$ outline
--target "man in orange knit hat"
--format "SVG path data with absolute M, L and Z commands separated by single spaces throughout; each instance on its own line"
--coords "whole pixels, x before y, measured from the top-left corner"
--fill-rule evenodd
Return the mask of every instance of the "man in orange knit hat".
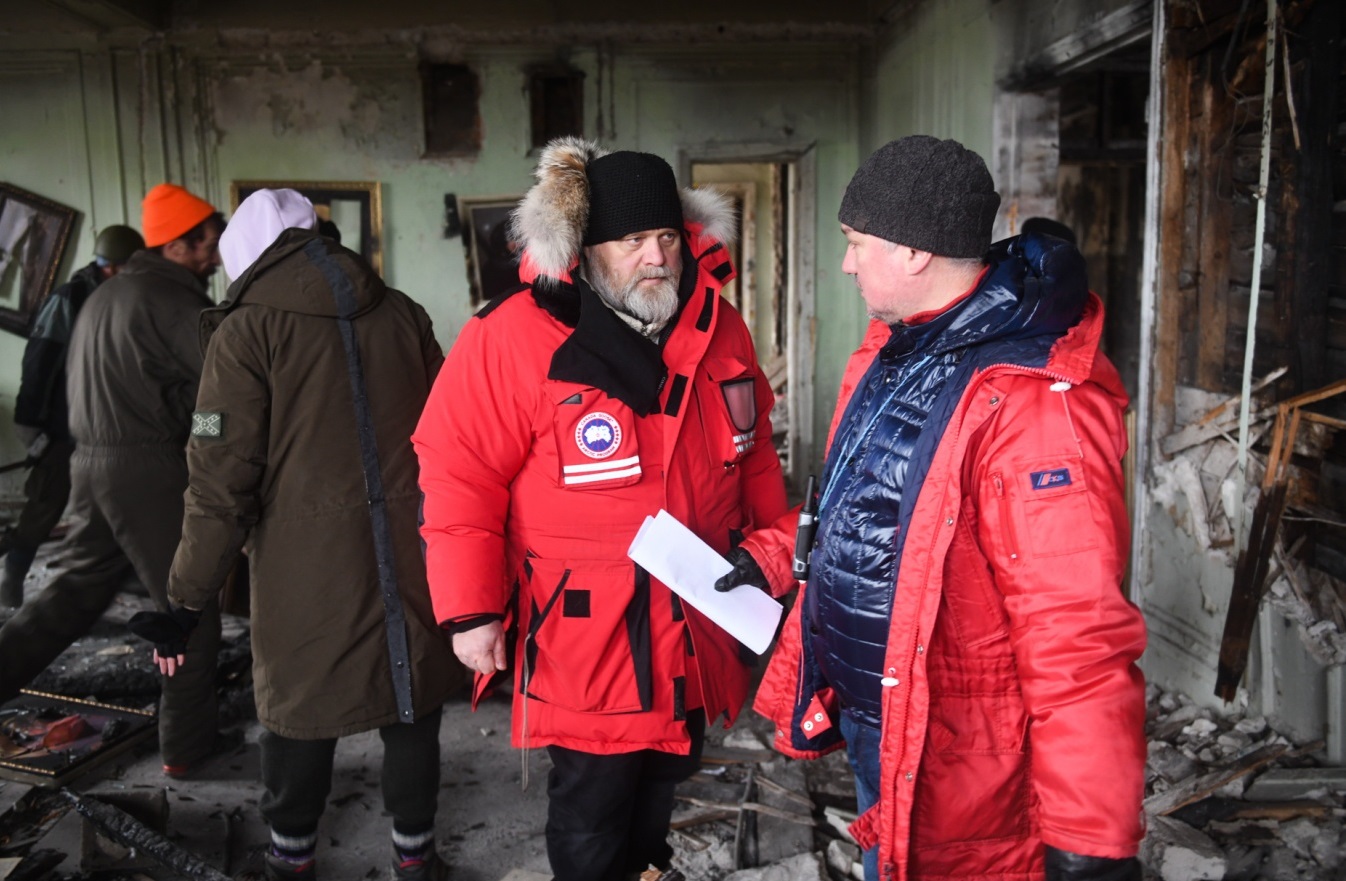
M 50 583 L 0 630 L 0 702 L 8 700 L 97 622 L 129 574 L 135 573 L 161 610 L 167 611 L 166 582 L 180 534 L 187 477 L 185 453 L 202 365 L 198 326 L 200 312 L 213 304 L 207 295 L 207 282 L 219 265 L 218 240 L 225 222 L 213 206 L 179 186 L 164 183 L 151 189 L 142 202 L 142 225 L 146 248 L 134 254 L 118 275 L 104 283 L 88 298 L 73 328 L 66 365 L 70 431 L 77 445 L 71 461 L 72 527 L 57 552 L 57 571 Z M 217 705 L 214 683 L 220 629 L 218 606 L 214 601 L 207 606 L 188 646 L 182 672 L 164 682 L 159 719 L 160 746 L 166 774 L 183 777 L 213 751 L 217 734 Z

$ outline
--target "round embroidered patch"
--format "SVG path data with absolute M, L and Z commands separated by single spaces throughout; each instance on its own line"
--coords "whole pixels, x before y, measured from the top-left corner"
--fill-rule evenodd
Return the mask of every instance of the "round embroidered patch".
M 604 412 L 594 412 L 583 417 L 577 425 L 575 439 L 578 447 L 586 456 L 596 459 L 604 459 L 614 454 L 619 447 L 622 439 L 621 427 L 614 417 Z

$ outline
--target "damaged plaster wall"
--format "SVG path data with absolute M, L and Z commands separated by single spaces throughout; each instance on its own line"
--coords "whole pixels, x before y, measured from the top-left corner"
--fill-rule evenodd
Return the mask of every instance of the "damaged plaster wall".
M 0 118 L 10 121 L 23 120 L 23 125 L 7 125 L 0 143 L 0 179 L 79 211 L 54 283 L 60 285 L 74 271 L 92 261 L 95 232 L 109 224 L 138 222 L 138 203 L 134 217 L 129 214 L 122 184 L 122 122 L 134 123 L 140 99 L 137 95 L 128 119 L 114 89 L 116 61 L 111 53 L 76 48 L 0 52 Z M 9 429 L 20 380 L 20 365 L 26 340 L 14 333 L 0 333 L 0 464 L 21 460 L 24 450 Z M 27 472 L 19 470 L 0 476 L 0 499 L 18 497 Z
M 451 193 L 461 197 L 514 197 L 526 191 L 537 155 L 529 150 L 527 68 L 555 58 L 550 48 L 486 47 L 451 60 L 468 64 L 480 78 L 482 150 L 467 158 L 423 158 L 419 58 L 410 49 L 358 53 L 316 46 L 309 52 L 283 55 L 230 55 L 201 61 L 202 75 L 209 83 L 217 176 L 222 184 L 243 179 L 378 180 L 383 186 L 385 274 L 389 282 L 425 304 L 446 347 L 471 314 L 462 244 L 443 236 L 444 196 Z M 770 144 L 781 151 L 818 151 L 819 193 L 840 194 L 854 153 L 854 119 L 851 101 L 836 99 L 854 90 L 854 61 L 835 49 L 798 47 L 786 55 L 779 48 L 747 47 L 731 55 L 711 50 L 654 47 L 603 57 L 596 51 L 574 49 L 567 60 L 585 73 L 586 134 L 614 147 L 652 151 L 669 158 L 674 166 L 712 136 L 717 146 Z M 822 235 L 820 264 L 838 268 L 842 256 L 839 236 Z M 850 286 L 838 271 L 818 282 L 833 301 Z M 859 326 L 864 313 L 856 298 L 854 323 Z
M 70 135 L 82 132 L 83 122 L 76 99 L 81 89 L 78 53 L 44 53 L 40 56 L 30 56 L 23 65 L 12 62 L 0 65 L 0 117 L 11 120 L 26 119 L 30 124 L 20 128 L 9 127 L 0 145 L 0 179 L 66 205 L 84 204 L 88 199 L 89 178 L 82 156 L 70 147 Z M 23 457 L 22 448 L 9 430 L 20 379 L 17 369 L 0 370 L 0 421 L 6 430 L 0 430 L 0 461 L 9 462 Z M 57 275 L 63 280 L 71 270 L 91 258 L 92 241 L 87 217 L 81 217 L 72 232 L 67 258 Z M 0 333 L 0 365 L 19 365 L 26 340 L 11 333 Z M 16 494 L 24 481 L 23 472 L 1 476 L 5 496 Z M 46 144 L 65 145 L 65 149 L 47 149 Z
M 222 185 L 235 180 L 379 181 L 383 204 L 382 239 L 385 280 L 423 304 L 432 317 L 440 343 L 447 348 L 471 312 L 462 239 L 444 236 L 445 196 L 520 196 L 528 184 L 532 163 L 526 155 L 527 109 L 520 71 L 528 57 L 471 61 L 480 78 L 483 151 L 473 158 L 422 158 L 423 129 L 421 96 L 416 57 L 405 53 L 329 56 L 319 51 L 299 57 L 235 57 L 201 62 L 211 94 L 217 173 Z
M 388 282 L 424 303 L 446 348 L 472 313 L 463 240 L 445 234 L 445 196 L 494 199 L 520 196 L 530 184 L 537 151 L 531 149 L 528 71 L 539 64 L 566 63 L 584 74 L 585 133 L 615 148 L 657 151 L 676 167 L 709 144 L 720 160 L 774 150 L 807 157 L 815 185 L 799 199 L 821 207 L 798 235 L 811 255 L 816 241 L 818 273 L 800 279 L 842 314 L 832 338 L 819 340 L 820 391 L 814 410 L 829 416 L 843 361 L 864 328 L 863 306 L 840 269 L 843 241 L 836 230 L 835 207 L 857 160 L 859 56 L 853 39 L 767 39 L 733 47 L 711 40 L 689 47 L 657 42 L 658 26 L 637 43 L 573 42 L 564 45 L 510 31 L 510 40 L 463 39 L 454 31 L 316 33 L 197 29 L 169 34 L 8 34 L 0 27 L 0 46 L 25 45 L 0 59 L 0 100 L 8 118 L 37 118 L 41 124 L 6 132 L 2 148 L 24 161 L 6 164 L 6 178 L 17 182 L 65 181 L 43 193 L 84 211 L 73 257 L 61 275 L 90 258 L 92 222 L 140 224 L 140 200 L 147 188 L 165 180 L 181 183 L 230 213 L 233 181 L 378 181 L 381 187 L 383 268 Z M 480 152 L 457 158 L 423 156 L 424 132 L 420 67 L 427 62 L 467 64 L 480 79 Z M 0 337 L 0 406 L 12 407 L 23 341 Z M 9 461 L 21 454 L 8 432 L 0 431 L 0 452 Z M 0 496 L 17 497 L 22 477 L 0 485 Z M 61 77 L 49 74 L 47 56 L 60 58 Z M 213 295 L 222 295 L 227 282 L 217 275 Z M 817 418 L 814 433 L 823 432 L 828 420 Z

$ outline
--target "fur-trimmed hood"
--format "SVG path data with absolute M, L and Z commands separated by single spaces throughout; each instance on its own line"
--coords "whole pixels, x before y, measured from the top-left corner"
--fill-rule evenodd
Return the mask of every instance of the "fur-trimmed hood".
M 551 141 L 542 152 L 534 175 L 537 182 L 528 192 L 511 217 L 511 237 L 521 244 L 520 280 L 529 284 L 544 278 L 568 283 L 582 253 L 582 242 L 588 221 L 589 189 L 586 171 L 588 163 L 607 154 L 597 143 L 574 137 L 565 137 Z M 690 239 L 710 239 L 703 247 L 692 246 L 693 255 L 701 255 L 713 243 L 730 243 L 733 239 L 735 228 L 733 209 L 728 197 L 712 190 L 683 188 L 680 192 L 686 236 Z

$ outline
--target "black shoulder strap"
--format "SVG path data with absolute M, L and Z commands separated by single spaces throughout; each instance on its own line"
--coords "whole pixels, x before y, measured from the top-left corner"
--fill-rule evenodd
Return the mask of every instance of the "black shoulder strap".
M 358 344 L 351 318 L 356 310 L 353 282 L 328 254 L 321 241 L 315 239 L 305 246 L 304 253 L 319 270 L 332 288 L 338 314 L 338 321 L 352 389 L 363 470 L 367 493 L 380 590 L 383 597 L 389 657 L 399 721 L 405 723 L 415 722 L 411 684 L 411 667 L 405 615 L 399 592 L 388 514 L 372 417 Z

